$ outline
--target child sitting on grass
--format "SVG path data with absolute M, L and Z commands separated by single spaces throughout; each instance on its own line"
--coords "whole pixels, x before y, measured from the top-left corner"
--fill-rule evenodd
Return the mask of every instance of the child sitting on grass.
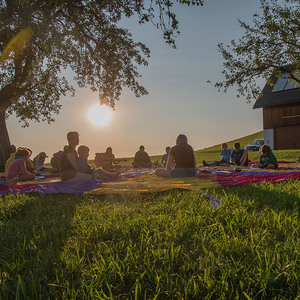
M 78 153 L 79 157 L 77 159 L 77 164 L 80 172 L 89 174 L 91 176 L 91 180 L 92 178 L 99 179 L 113 179 L 119 176 L 120 171 L 116 172 L 110 172 L 100 169 L 95 170 L 91 168 L 92 167 L 88 164 L 89 148 L 83 145 L 78 148 Z
M 261 148 L 261 153 L 260 162 L 254 165 L 252 167 L 269 169 L 274 169 L 278 168 L 278 163 L 276 158 L 271 149 L 269 145 L 264 144 Z

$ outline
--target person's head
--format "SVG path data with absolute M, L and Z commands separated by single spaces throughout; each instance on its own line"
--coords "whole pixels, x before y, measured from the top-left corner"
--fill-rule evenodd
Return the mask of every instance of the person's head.
M 63 151 L 61 150 L 53 154 L 54 157 L 58 157 L 61 158 L 63 153 Z
M 29 148 L 23 148 L 21 149 L 26 149 L 29 153 L 28 160 L 32 154 L 32 150 Z
M 240 149 L 240 143 L 239 142 L 235 142 L 233 145 L 234 150 L 238 152 Z
M 77 132 L 70 132 L 67 134 L 67 138 L 69 145 L 74 146 L 74 147 L 78 145 L 79 143 L 79 133 Z
M 17 150 L 15 145 L 10 145 L 9 148 L 9 154 L 15 153 Z
M 176 140 L 176 143 L 177 145 L 182 144 L 187 144 L 188 142 L 186 135 L 182 134 L 178 135 L 178 136 Z
M 270 146 L 269 146 L 265 144 L 263 145 L 262 145 L 261 149 L 261 153 L 263 156 L 267 156 L 268 154 L 271 150 Z
M 31 153 L 30 153 L 29 149 L 25 148 L 18 148 L 18 150 L 16 152 L 15 157 L 23 157 L 24 160 L 26 160 L 30 157 Z
M 143 152 L 144 150 L 145 152 L 145 148 L 142 144 L 139 148 L 139 151 Z
M 170 148 L 169 146 L 165 148 L 166 153 L 169 154 L 171 147 Z
M 79 147 L 77 151 L 78 151 L 79 158 L 80 157 L 86 159 L 88 158 L 90 149 L 86 146 L 83 145 L 79 146 Z
M 29 156 L 33 155 L 32 154 L 32 150 L 29 148 L 23 147 L 19 147 L 17 150 L 17 151 L 21 149 L 25 149 L 29 152 Z
M 112 149 L 113 148 L 109 147 L 107 148 L 105 153 L 108 154 L 112 154 Z
M 38 158 L 42 160 L 43 160 L 47 159 L 45 158 L 48 157 L 45 152 L 41 152 L 40 154 L 39 152 Z
M 222 143 L 221 146 L 222 149 L 226 151 L 228 149 L 228 145 L 226 143 Z

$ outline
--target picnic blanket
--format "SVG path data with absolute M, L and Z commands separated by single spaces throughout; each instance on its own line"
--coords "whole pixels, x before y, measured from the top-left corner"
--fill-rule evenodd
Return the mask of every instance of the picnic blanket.
M 196 176 L 200 179 L 209 179 L 219 184 L 223 187 L 227 186 L 248 185 L 255 183 L 273 182 L 273 183 L 285 180 L 294 179 L 300 179 L 300 168 L 288 168 L 288 170 L 254 170 L 250 168 L 246 169 L 242 167 L 240 171 L 236 171 L 233 169 L 221 169 L 200 170 Z
M 296 179 L 300 178 L 300 168 L 299 164 L 283 164 L 279 161 L 280 165 L 277 170 L 268 170 L 254 169 L 250 167 L 242 167 L 239 172 L 235 171 L 235 167 L 207 167 L 199 166 L 198 176 L 194 178 L 163 178 L 157 177 L 154 173 L 154 169 L 134 169 L 130 167 L 123 168 L 119 178 L 115 180 L 100 180 L 74 181 L 62 182 L 57 175 L 46 176 L 44 178 L 24 183 L 19 183 L 11 188 L 0 188 L 0 195 L 11 194 L 19 194 L 36 192 L 41 195 L 45 195 L 62 193 L 77 194 L 89 193 L 96 194 L 111 194 L 153 192 L 168 191 L 166 190 L 177 189 L 202 190 L 210 188 L 216 188 L 228 186 L 247 185 L 255 183 L 274 182 L 291 179 Z

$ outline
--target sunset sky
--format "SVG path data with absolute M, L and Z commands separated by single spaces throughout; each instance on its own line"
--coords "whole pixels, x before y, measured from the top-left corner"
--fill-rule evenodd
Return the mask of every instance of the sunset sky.
M 152 52 L 148 67 L 139 69 L 141 76 L 140 83 L 147 88 L 149 95 L 137 99 L 131 91 L 124 89 L 121 99 L 117 102 L 110 121 L 106 126 L 94 125 L 87 116 L 91 107 L 97 103 L 98 97 L 97 93 L 93 93 L 88 89 L 81 89 L 76 86 L 77 93 L 75 97 L 66 97 L 61 100 L 62 108 L 59 115 L 55 116 L 56 122 L 51 124 L 31 122 L 29 128 L 22 128 L 14 116 L 10 117 L 7 122 L 11 143 L 17 146 L 31 147 L 34 156 L 44 150 L 50 157 L 67 143 L 66 134 L 70 131 L 78 131 L 80 135 L 80 145 L 87 145 L 90 149 L 90 159 L 94 158 L 94 152 L 104 152 L 109 145 L 117 157 L 132 157 L 142 143 L 150 155 L 163 154 L 165 147 L 174 145 L 176 136 L 181 133 L 186 134 L 190 143 L 196 150 L 247 135 L 262 130 L 262 113 L 260 109 L 252 110 L 255 99 L 249 105 L 244 98 L 237 99 L 234 88 L 226 94 L 218 92 L 207 80 L 214 82 L 223 79 L 221 74 L 223 60 L 217 48 L 219 41 L 229 45 L 231 39 L 237 40 L 242 33 L 237 20 L 239 18 L 251 24 L 253 14 L 259 11 L 259 0 L 206 0 L 203 7 L 190 7 L 179 5 L 176 11 L 180 24 L 181 35 L 176 39 L 177 49 L 173 49 L 164 43 L 161 32 L 155 29 L 152 24 L 139 25 L 135 22 L 128 21 L 124 22 L 133 33 L 134 40 L 146 43 Z

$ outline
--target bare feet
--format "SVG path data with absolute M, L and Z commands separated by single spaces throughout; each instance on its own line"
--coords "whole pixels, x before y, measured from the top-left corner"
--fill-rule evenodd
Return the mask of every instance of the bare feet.
M 17 177 L 14 177 L 14 178 L 7 180 L 6 181 L 6 186 L 9 187 L 10 187 L 16 184 L 18 180 L 17 181 Z
M 118 171 L 114 173 L 111 174 L 113 175 L 112 178 L 114 179 L 118 177 L 120 175 L 121 171 L 120 169 L 119 171 Z

